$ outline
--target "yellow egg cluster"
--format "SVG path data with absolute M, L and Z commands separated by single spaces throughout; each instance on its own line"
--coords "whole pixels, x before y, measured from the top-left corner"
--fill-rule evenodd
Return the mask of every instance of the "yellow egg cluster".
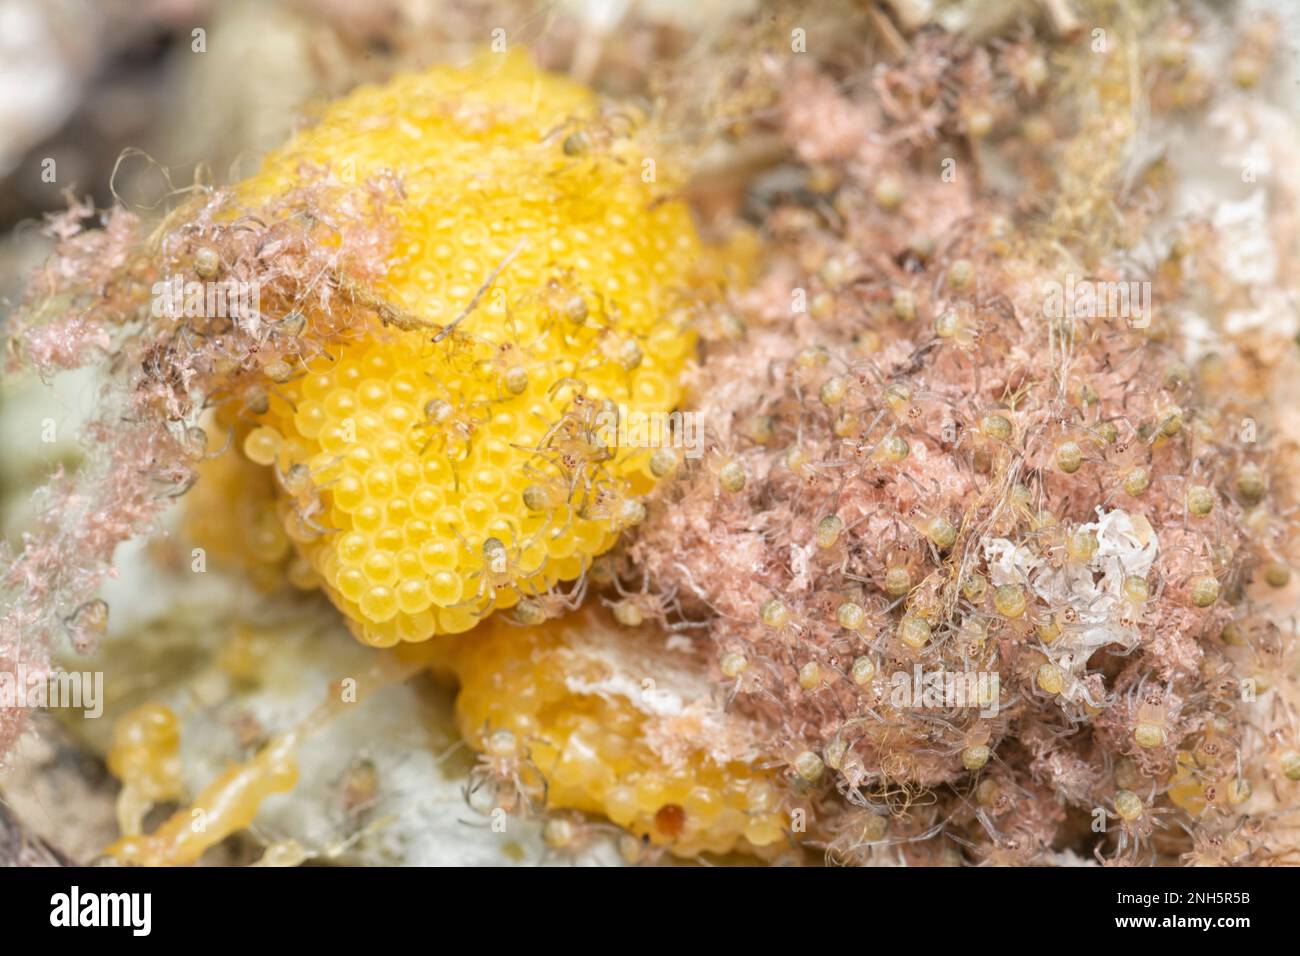
M 331 349 L 270 391 L 269 409 L 241 442 L 248 458 L 280 471 L 286 530 L 363 640 L 377 646 L 467 630 L 486 615 L 578 574 L 645 513 L 636 497 L 649 490 L 651 449 L 618 446 L 618 415 L 668 412 L 679 401 L 679 376 L 694 344 L 685 320 L 687 296 L 700 290 L 699 247 L 688 211 L 638 144 L 635 115 L 603 113 L 585 88 L 538 71 L 523 57 L 489 55 L 467 69 L 440 68 L 358 91 L 330 107 L 320 121 L 271 157 L 245 188 L 247 197 L 275 195 L 294 186 L 304 167 L 329 167 L 359 181 L 387 169 L 402 179 L 398 234 L 378 296 L 429 327 L 384 327 L 377 317 L 369 334 Z
M 264 591 L 271 591 L 284 585 L 286 560 L 292 555 L 291 543 L 279 514 L 273 483 L 268 472 L 239 455 L 220 454 L 203 461 L 199 467 L 200 479 L 186 497 L 184 528 L 187 538 L 201 549 L 188 557 L 193 570 L 207 570 L 208 564 L 225 565 L 240 569 L 255 586 Z M 221 427 L 234 427 L 220 421 Z
M 589 611 L 533 628 L 517 628 L 497 619 L 472 635 L 440 641 L 433 650 L 441 667 L 452 671 L 461 685 L 455 711 L 459 728 L 471 746 L 499 758 L 511 749 L 547 782 L 546 804 L 549 809 L 573 809 L 603 815 L 635 835 L 682 857 L 739 850 L 769 854 L 784 846 L 789 820 L 773 777 L 744 759 L 720 762 L 700 746 L 673 746 L 670 757 L 651 743 L 672 733 L 675 704 L 696 699 L 691 691 L 678 696 L 677 674 L 632 649 L 646 634 L 631 639 L 605 618 Z
M 168 707 L 152 702 L 140 706 L 122 716 L 115 725 L 113 741 L 106 758 L 109 771 L 123 783 L 125 797 L 130 794 L 131 801 L 120 800 L 119 805 L 132 802 L 126 814 L 133 826 L 123 827 L 124 832 L 137 832 L 140 820 L 150 805 L 177 797 L 181 788 L 181 767 L 179 753 L 180 735 L 177 717 Z

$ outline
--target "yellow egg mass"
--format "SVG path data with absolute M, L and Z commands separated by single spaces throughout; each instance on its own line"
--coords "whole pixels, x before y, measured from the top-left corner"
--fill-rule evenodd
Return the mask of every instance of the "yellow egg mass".
M 456 706 L 456 722 L 469 745 L 507 764 L 509 774 L 525 785 L 536 775 L 545 781 L 545 790 L 533 795 L 549 810 L 574 809 L 606 816 L 641 840 L 681 857 L 742 851 L 767 856 L 784 848 L 790 816 L 772 770 L 759 769 L 767 762 L 756 730 L 713 705 L 699 675 L 653 652 L 653 634 L 639 633 L 630 638 L 605 615 L 589 610 L 536 627 L 520 628 L 497 618 L 473 634 L 438 642 L 433 649 L 435 669 L 452 673 L 460 685 Z
M 466 630 L 492 612 L 578 575 L 644 513 L 635 500 L 651 486 L 650 448 L 619 446 L 619 418 L 671 411 L 679 400 L 681 372 L 694 344 L 686 319 L 691 300 L 707 287 L 691 215 L 645 147 L 640 116 L 601 107 L 589 90 L 538 70 L 522 57 L 487 55 L 467 68 L 442 67 L 359 90 L 329 107 L 318 121 L 272 155 L 241 193 L 249 203 L 292 190 L 306 170 L 324 168 L 344 184 L 390 170 L 401 182 L 397 233 L 378 297 L 429 327 L 398 329 L 376 317 L 364 335 L 334 345 L 270 389 L 269 408 L 240 440 L 245 456 L 279 470 L 281 515 L 287 533 L 360 638 L 378 647 Z

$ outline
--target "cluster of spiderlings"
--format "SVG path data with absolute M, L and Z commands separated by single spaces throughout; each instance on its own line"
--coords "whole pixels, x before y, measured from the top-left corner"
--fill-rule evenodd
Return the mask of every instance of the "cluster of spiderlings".
M 713 342 L 692 398 L 717 431 L 716 445 L 653 492 L 647 519 L 622 555 L 619 573 L 676 594 L 687 617 L 707 619 L 720 681 L 740 709 L 766 726 L 792 792 L 817 796 L 806 842 L 840 861 L 866 861 L 877 850 L 929 862 L 950 833 L 970 860 L 1027 863 L 1068 842 L 1080 852 L 1138 858 L 1158 825 L 1173 860 L 1193 842 L 1170 818 L 1171 806 L 1200 817 L 1250 811 L 1249 796 L 1265 788 L 1283 800 L 1300 772 L 1300 743 L 1287 701 L 1259 709 L 1243 699 L 1242 685 L 1280 687 L 1294 660 L 1295 637 L 1270 617 L 1269 594 L 1288 584 L 1296 532 L 1266 413 L 1246 401 L 1235 371 L 1249 367 L 1228 342 L 1193 368 L 1180 361 L 1176 305 L 1196 296 L 1184 249 L 1173 241 L 1151 297 L 1162 309 L 1134 324 L 1119 315 L 1045 319 L 1045 284 L 1062 278 L 1041 265 L 1039 243 L 1059 225 L 1015 215 L 966 178 L 966 187 L 915 173 L 895 153 L 869 164 L 865 146 L 818 159 L 813 209 L 796 197 L 772 214 L 772 257 L 766 286 L 735 303 L 745 337 Z M 999 95 L 1039 108 L 980 54 L 953 48 L 944 69 L 972 97 Z M 1133 839 L 1071 837 L 1069 814 L 1114 807 Z M 1033 149 L 1007 156 L 1035 181 L 1056 174 Z M 843 94 L 834 108 L 873 116 L 879 104 L 868 94 Z M 963 697 L 921 681 L 935 674 L 957 675 Z M 1062 180 L 1063 195 L 1096 185 Z M 878 135 L 904 134 L 887 119 Z M 1278 846 L 1259 839 L 1260 859 Z
M 468 743 L 496 760 L 513 759 L 520 780 L 539 775 L 546 781 L 545 810 L 573 809 L 604 815 L 634 836 L 683 857 L 737 851 L 772 853 L 783 847 L 790 817 L 770 772 L 755 769 L 748 760 L 718 759 L 711 749 L 717 741 L 701 740 L 690 746 L 671 740 L 675 719 L 689 724 L 691 711 L 677 717 L 702 692 L 698 675 L 679 685 L 680 665 L 670 667 L 637 650 L 655 639 L 650 634 L 620 632 L 617 625 L 600 615 L 589 612 L 534 628 L 513 627 L 497 618 L 472 635 L 442 639 L 434 648 L 439 667 L 451 670 L 461 686 L 456 701 L 457 722 Z M 711 722 L 724 716 L 711 712 Z M 622 652 L 610 642 L 622 642 Z
M 467 630 L 488 614 L 583 574 L 588 563 L 645 514 L 639 500 L 654 482 L 650 449 L 618 446 L 620 414 L 666 413 L 678 403 L 680 374 L 693 343 L 683 303 L 697 286 L 700 252 L 689 213 L 670 193 L 663 166 L 644 177 L 637 114 L 601 109 L 584 88 L 537 71 L 523 57 L 487 57 L 469 69 L 440 68 L 358 91 L 331 106 L 317 123 L 272 156 L 244 189 L 250 201 L 289 188 L 304 165 L 345 171 L 359 180 L 390 167 L 403 183 L 386 279 L 357 299 L 376 304 L 371 328 L 271 376 L 265 410 L 240 440 L 247 458 L 277 471 L 284 529 L 361 637 L 375 646 Z

